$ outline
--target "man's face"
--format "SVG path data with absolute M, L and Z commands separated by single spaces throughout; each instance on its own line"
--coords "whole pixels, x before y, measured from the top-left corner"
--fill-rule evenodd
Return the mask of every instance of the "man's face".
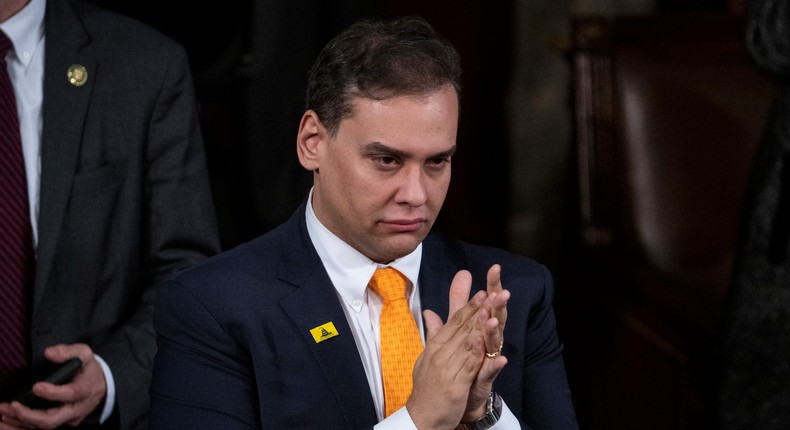
M 353 99 L 353 115 L 342 120 L 334 137 L 327 135 L 317 146 L 316 166 L 319 172 L 314 175 L 313 208 L 318 218 L 329 230 L 375 262 L 386 263 L 412 252 L 427 235 L 441 208 L 447 192 L 451 175 L 450 159 L 455 150 L 458 119 L 458 99 L 455 89 L 449 85 L 436 92 L 422 96 L 401 96 L 379 101 L 363 98 Z

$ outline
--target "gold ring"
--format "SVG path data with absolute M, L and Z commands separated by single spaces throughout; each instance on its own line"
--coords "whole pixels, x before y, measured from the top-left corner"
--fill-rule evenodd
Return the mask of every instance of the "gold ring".
M 496 352 L 486 352 L 485 354 L 487 358 L 495 358 L 500 355 L 503 347 L 503 341 L 500 341 L 500 344 Z

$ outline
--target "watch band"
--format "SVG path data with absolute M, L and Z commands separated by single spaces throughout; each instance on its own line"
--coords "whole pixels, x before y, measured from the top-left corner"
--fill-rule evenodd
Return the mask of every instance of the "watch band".
M 501 415 L 502 407 L 502 400 L 499 395 L 492 391 L 489 395 L 489 397 L 486 403 L 486 414 L 482 417 L 474 421 L 462 422 L 456 427 L 456 430 L 484 430 L 489 429 L 497 423 Z

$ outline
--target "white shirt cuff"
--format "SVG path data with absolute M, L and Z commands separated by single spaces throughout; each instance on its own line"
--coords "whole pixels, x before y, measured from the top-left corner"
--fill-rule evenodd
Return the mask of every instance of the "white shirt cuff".
M 106 389 L 105 404 L 99 419 L 99 423 L 101 424 L 105 423 L 110 416 L 113 410 L 115 402 L 115 385 L 112 373 L 106 362 L 98 355 L 94 354 L 95 358 L 101 367 L 106 381 Z
M 373 427 L 376 430 L 418 430 L 413 422 L 406 408 L 403 407 Z M 502 405 L 502 412 L 499 420 L 490 430 L 512 430 L 521 429 L 519 421 L 503 400 Z
M 374 426 L 374 430 L 417 430 L 417 428 L 413 422 L 405 406 L 404 406 Z
M 491 430 L 509 430 L 522 429 L 518 420 L 503 400 L 502 403 L 502 410 L 500 418 L 495 425 L 491 427 Z

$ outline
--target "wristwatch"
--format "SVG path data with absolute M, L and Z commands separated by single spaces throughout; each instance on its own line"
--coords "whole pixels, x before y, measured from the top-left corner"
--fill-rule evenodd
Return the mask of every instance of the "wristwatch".
M 456 430 L 484 430 L 489 429 L 497 423 L 501 415 L 502 407 L 502 400 L 499 395 L 492 391 L 489 395 L 486 405 L 486 414 L 482 417 L 474 421 L 462 422 L 456 427 Z

